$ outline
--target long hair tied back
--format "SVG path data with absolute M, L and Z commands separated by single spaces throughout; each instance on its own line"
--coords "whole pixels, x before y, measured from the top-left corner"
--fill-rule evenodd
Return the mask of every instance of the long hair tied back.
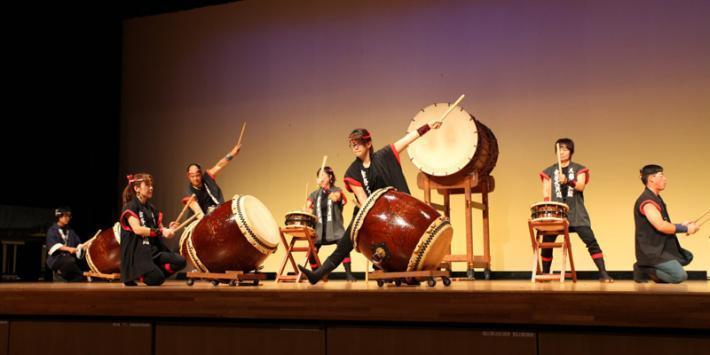
M 152 176 L 147 173 L 138 173 L 136 174 L 126 175 L 128 183 L 124 189 L 122 196 L 123 198 L 123 203 L 124 205 L 131 201 L 135 195 L 135 191 L 133 187 L 138 186 L 143 182 L 150 184 L 152 184 L 153 180 Z

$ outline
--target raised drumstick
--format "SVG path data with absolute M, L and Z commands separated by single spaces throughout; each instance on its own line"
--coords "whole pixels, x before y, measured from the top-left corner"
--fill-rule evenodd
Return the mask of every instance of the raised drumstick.
M 701 215 L 701 216 L 694 220 L 694 223 L 698 223 L 701 219 L 710 213 L 710 209 L 708 209 L 708 210 Z
M 306 199 L 304 201 L 307 201 L 308 199 L 309 194 L 309 190 L 308 188 L 309 184 L 307 182 L 306 184 Z M 306 202 L 304 202 L 303 208 L 302 211 L 305 212 L 306 210 Z
M 193 194 L 191 196 L 185 204 L 185 205 L 175 221 L 177 223 L 179 223 L 183 216 L 186 211 L 191 203 L 193 202 L 197 195 Z
M 319 178 L 321 173 L 322 175 L 324 172 L 324 168 L 326 164 L 327 160 L 327 156 L 326 154 L 323 158 L 320 170 L 319 171 Z
M 444 120 L 453 109 L 458 106 L 465 96 L 463 93 L 456 101 L 454 104 L 449 107 L 447 111 L 443 114 L 439 120 L 439 122 L 442 122 L 442 124 Z
M 556 153 L 558 165 L 558 169 L 560 176 L 562 173 L 561 161 L 560 152 L 560 147 L 559 143 L 556 143 Z
M 239 146 L 241 144 L 245 130 L 246 126 L 246 122 L 244 122 L 241 129 L 240 135 L 238 139 L 237 146 Z
M 194 214 L 186 220 L 175 228 L 174 231 L 175 233 L 186 225 L 193 221 L 198 215 L 196 214 Z

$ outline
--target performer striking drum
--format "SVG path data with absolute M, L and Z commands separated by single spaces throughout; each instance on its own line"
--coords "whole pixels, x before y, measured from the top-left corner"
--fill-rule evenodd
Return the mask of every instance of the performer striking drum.
M 344 179 L 345 186 L 347 190 L 355 194 L 357 206 L 362 205 L 370 194 L 379 189 L 391 186 L 404 193 L 409 194 L 410 192 L 400 164 L 399 153 L 415 140 L 423 135 L 432 128 L 436 129 L 441 126 L 441 121 L 423 125 L 418 129 L 409 133 L 397 141 L 375 152 L 372 143 L 371 133 L 365 129 L 356 129 L 351 132 L 348 138 L 349 145 L 356 158 L 347 170 Z M 353 247 L 351 236 L 352 220 L 336 249 L 323 263 L 321 267 L 314 271 L 310 271 L 299 265 L 299 269 L 308 277 L 310 283 L 315 284 L 334 269 L 348 256 Z M 353 216 L 357 215 L 360 208 L 356 207 Z
M 49 248 L 47 262 L 48 267 L 69 282 L 76 282 L 84 280 L 82 269 L 86 269 L 81 259 L 83 250 L 83 246 L 80 239 L 73 229 L 68 226 L 72 217 L 72 211 L 67 207 L 60 207 L 55 210 L 56 223 L 48 229 L 46 239 L 46 246 Z
M 567 137 L 556 140 L 556 147 L 559 147 L 558 156 L 559 162 L 548 167 L 540 173 L 543 187 L 543 196 L 545 201 L 552 201 L 565 203 L 570 207 L 567 218 L 569 222 L 569 232 L 577 233 L 587 247 L 588 251 L 599 271 L 599 279 L 603 282 L 614 282 L 606 270 L 603 254 L 592 229 L 589 215 L 584 204 L 584 190 L 589 181 L 589 169 L 582 165 L 571 161 L 575 149 L 573 141 Z M 543 269 L 543 273 L 549 273 L 553 257 L 553 249 L 546 248 L 541 251 Z M 542 242 L 554 242 L 558 235 L 545 235 Z
M 326 166 L 323 170 L 323 173 L 319 168 L 316 174 L 316 182 L 319 186 L 318 189 L 310 193 L 306 202 L 306 212 L 313 214 L 317 217 L 316 222 L 316 247 L 318 251 L 322 245 L 327 245 L 336 243 L 342 238 L 345 233 L 343 219 L 343 208 L 347 202 L 347 198 L 340 188 L 335 185 L 335 175 L 332 167 Z M 347 281 L 356 281 L 355 277 L 352 275 L 350 254 L 343 261 L 343 265 L 346 272 Z M 315 259 L 309 260 L 312 268 L 315 268 Z
M 128 176 L 128 183 L 123 193 L 123 211 L 119 219 L 121 226 L 121 281 L 128 286 L 136 286 L 136 279 L 150 286 L 157 286 L 162 284 L 168 276 L 185 267 L 186 263 L 185 259 L 177 253 L 171 252 L 160 237 L 171 238 L 174 233 L 175 222 L 171 223 L 169 228 L 164 228 L 162 224 L 163 214 L 149 202 L 153 195 L 153 179 L 151 175 L 143 173 Z
M 679 283 L 687 280 L 687 274 L 683 267 L 689 264 L 693 258 L 693 254 L 680 246 L 676 233 L 695 234 L 699 229 L 697 222 L 687 221 L 681 224 L 671 224 L 665 201 L 658 194 L 666 188 L 667 179 L 663 173 L 663 168 L 658 165 L 646 165 L 640 170 L 641 180 L 646 187 L 634 205 L 635 237 L 635 249 L 637 261 L 634 265 L 634 281 L 641 283 L 646 282 L 650 279 L 656 282 L 667 283 Z
M 196 200 L 190 203 L 190 207 L 195 214 L 202 215 L 209 212 L 216 206 L 224 202 L 224 198 L 221 190 L 216 181 L 216 176 L 239 152 L 242 145 L 238 142 L 226 156 L 221 159 L 211 168 L 203 172 L 201 165 L 194 163 L 189 164 L 187 168 L 187 176 L 189 183 L 186 196 L 183 200 L 183 203 L 187 203 L 192 195 L 196 195 Z

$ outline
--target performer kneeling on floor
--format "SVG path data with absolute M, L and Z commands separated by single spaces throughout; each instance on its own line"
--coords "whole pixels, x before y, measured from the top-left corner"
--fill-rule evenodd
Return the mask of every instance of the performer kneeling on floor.
M 680 246 L 676 233 L 694 234 L 699 230 L 699 226 L 695 223 L 688 221 L 678 224 L 671 224 L 665 201 L 658 194 L 666 188 L 667 179 L 663 173 L 663 168 L 658 165 L 646 165 L 640 170 L 641 180 L 646 187 L 634 205 L 635 237 L 635 251 L 637 260 L 634 266 L 634 280 L 641 283 L 646 282 L 650 279 L 660 283 L 679 283 L 687 280 L 687 274 L 683 267 L 689 264 L 693 258 L 693 254 Z
M 72 217 L 72 211 L 67 207 L 60 207 L 55 210 L 56 223 L 47 230 L 46 244 L 48 251 L 47 266 L 68 282 L 78 282 L 84 280 L 83 271 L 87 269 L 83 260 L 83 246 L 79 237 L 72 228 L 68 226 Z
M 171 223 L 170 228 L 164 228 L 162 224 L 163 214 L 149 202 L 153 194 L 153 180 L 151 175 L 143 173 L 128 176 L 128 183 L 123 193 L 123 211 L 120 218 L 121 229 L 121 281 L 128 286 L 135 286 L 138 280 L 150 286 L 161 285 L 167 277 L 185 267 L 186 261 L 182 256 L 169 250 L 163 242 L 162 238 L 171 238 L 174 234 L 173 230 L 175 223 Z
M 322 245 L 336 244 L 342 238 L 345 232 L 343 220 L 343 208 L 347 201 L 346 196 L 339 187 L 335 186 L 335 174 L 331 167 L 325 166 L 322 173 L 318 168 L 316 181 L 319 186 L 317 190 L 311 192 L 306 202 L 306 212 L 316 215 L 317 219 L 316 232 L 316 247 L 318 251 Z M 347 281 L 356 281 L 355 277 L 352 275 L 350 254 L 343 261 L 343 265 L 346 272 Z M 312 268 L 316 268 L 314 259 L 309 259 Z
M 187 195 L 183 200 L 183 204 L 189 200 L 191 195 L 196 195 L 196 199 L 190 205 L 191 210 L 196 214 L 200 215 L 208 213 L 214 208 L 224 202 L 224 198 L 221 190 L 216 181 L 217 174 L 238 154 L 241 148 L 241 144 L 237 144 L 226 156 L 221 159 L 211 168 L 203 172 L 201 165 L 194 163 L 189 164 L 187 168 L 187 176 L 189 183 L 187 190 Z
M 561 138 L 556 141 L 556 147 L 559 146 L 559 158 L 562 168 L 561 174 L 558 168 L 558 164 L 554 164 L 543 170 L 540 174 L 543 186 L 543 196 L 545 201 L 552 201 L 566 203 L 569 208 L 568 214 L 569 232 L 578 234 L 587 247 L 588 251 L 599 271 L 599 280 L 603 282 L 614 282 L 606 270 L 602 251 L 591 228 L 590 218 L 584 203 L 584 190 L 589 181 L 589 169 L 582 165 L 571 161 L 574 151 L 574 142 L 568 138 Z M 546 248 L 541 251 L 543 273 L 549 273 L 553 258 L 553 249 Z M 555 241 L 557 235 L 547 235 L 543 237 L 543 242 L 550 243 Z
M 347 190 L 354 193 L 358 206 L 362 205 L 370 194 L 379 189 L 391 186 L 404 193 L 410 194 L 400 163 L 399 154 L 410 144 L 432 128 L 436 129 L 441 126 L 441 122 L 436 122 L 424 125 L 415 131 L 409 133 L 394 143 L 390 144 L 375 152 L 372 143 L 371 133 L 365 129 L 354 129 L 348 137 L 348 142 L 351 149 L 356 158 L 347 170 L 344 179 L 345 186 Z M 338 243 L 336 250 L 324 261 L 321 267 L 314 271 L 310 271 L 299 265 L 299 269 L 307 276 L 311 284 L 315 284 L 334 269 L 347 257 L 353 248 L 353 244 L 350 236 L 353 217 L 351 222 L 342 238 Z M 359 207 L 355 207 L 352 217 L 357 215 Z

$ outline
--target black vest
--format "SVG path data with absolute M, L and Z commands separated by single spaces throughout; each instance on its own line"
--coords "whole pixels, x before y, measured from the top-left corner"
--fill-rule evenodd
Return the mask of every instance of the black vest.
M 660 196 L 656 195 L 650 190 L 646 188 L 637 200 L 634 206 L 635 236 L 635 246 L 636 258 L 639 265 L 646 266 L 652 266 L 666 261 L 675 260 L 684 261 L 685 257 L 681 252 L 681 248 L 678 240 L 675 234 L 666 234 L 657 230 L 646 217 L 643 211 L 644 204 L 653 204 L 660 209 L 663 220 L 670 222 L 670 218 L 667 211 L 666 205 Z

